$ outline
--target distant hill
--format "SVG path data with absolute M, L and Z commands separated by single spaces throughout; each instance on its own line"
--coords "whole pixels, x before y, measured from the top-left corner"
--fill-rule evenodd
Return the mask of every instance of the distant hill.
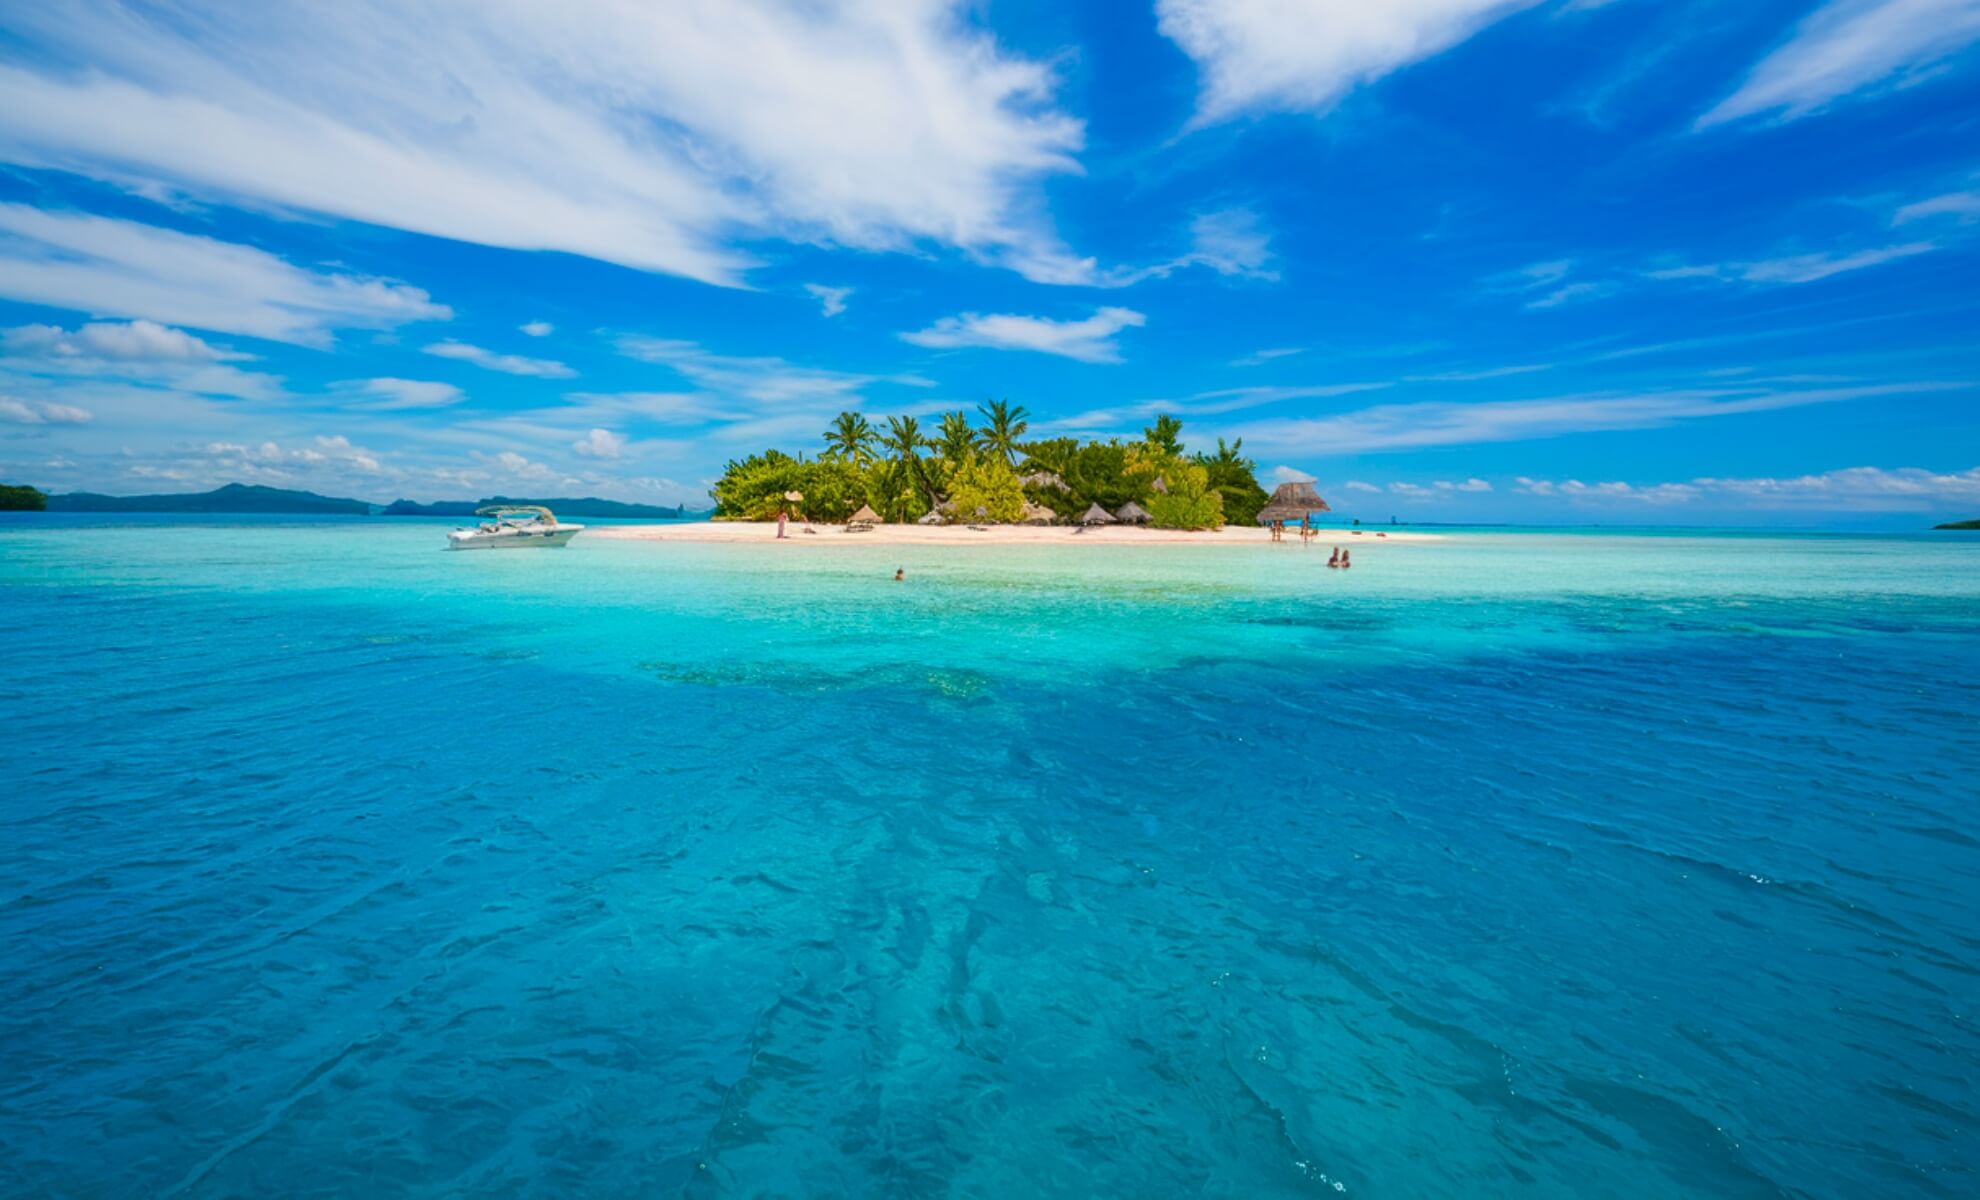
M 41 511 L 47 507 L 48 497 L 36 488 L 29 486 L 0 485 L 0 511 Z
M 387 516 L 427 516 L 456 517 L 472 516 L 478 508 L 499 504 L 534 505 L 548 508 L 560 516 L 606 518 L 649 519 L 685 519 L 706 514 L 688 511 L 684 506 L 660 506 L 614 501 L 592 497 L 580 498 L 517 498 L 497 496 L 474 501 L 445 501 L 426 504 L 400 499 L 385 507 L 380 514 Z
M 46 506 L 50 511 L 77 512 L 228 513 L 255 514 L 369 514 L 373 507 L 365 501 L 327 497 L 308 492 L 234 483 L 208 492 L 164 494 L 120 497 L 84 492 L 49 495 Z
M 1944 523 L 1933 527 L 1938 530 L 1980 530 L 1980 519 Z

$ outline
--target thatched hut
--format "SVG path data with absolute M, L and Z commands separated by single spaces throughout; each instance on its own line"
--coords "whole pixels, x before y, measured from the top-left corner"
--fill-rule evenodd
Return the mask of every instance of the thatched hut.
M 1114 513 L 1118 520 L 1124 523 L 1136 525 L 1147 525 L 1152 519 L 1152 514 L 1136 502 L 1130 500 Z
M 1118 519 L 1095 502 L 1086 511 L 1079 520 L 1079 524 L 1086 526 L 1106 525 L 1118 523 Z
M 871 505 L 862 505 L 860 509 L 853 514 L 847 524 L 847 531 L 852 532 L 870 531 L 881 519 L 880 515 L 872 509 Z
M 1167 495 L 1171 491 L 1167 483 L 1165 477 L 1159 476 L 1152 482 L 1151 491 L 1156 494 Z
M 1300 522 L 1312 514 L 1332 511 L 1326 501 L 1319 495 L 1310 481 L 1296 481 L 1281 484 L 1277 487 L 1267 503 L 1258 513 L 1257 520 L 1260 525 L 1268 525 L 1282 521 Z
M 1025 487 L 1048 488 L 1058 490 L 1068 490 L 1063 478 L 1055 472 L 1041 470 L 1019 476 L 1019 483 Z
M 1020 523 L 1026 525 L 1051 525 L 1057 523 L 1057 514 L 1051 509 L 1043 505 L 1027 501 L 1024 506 Z

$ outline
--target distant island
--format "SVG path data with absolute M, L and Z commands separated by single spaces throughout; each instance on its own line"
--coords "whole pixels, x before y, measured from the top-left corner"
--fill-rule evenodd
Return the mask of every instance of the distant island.
M 46 509 L 57 512 L 150 513 L 323 514 L 368 515 L 374 506 L 362 500 L 327 497 L 310 492 L 234 483 L 207 492 L 124 496 L 114 496 L 85 492 L 49 495 Z
M 532 505 L 548 508 L 560 516 L 681 520 L 707 514 L 690 512 L 684 505 L 662 506 L 615 501 L 593 497 L 573 498 L 520 498 L 497 496 L 474 501 L 446 501 L 424 504 L 404 499 L 395 500 L 380 511 L 383 516 L 472 517 L 477 509 L 493 505 Z
M 0 511 L 42 511 L 48 507 L 48 496 L 32 486 L 0 485 Z
M 1942 523 L 1934 527 L 1935 530 L 1980 530 L 1980 519 Z

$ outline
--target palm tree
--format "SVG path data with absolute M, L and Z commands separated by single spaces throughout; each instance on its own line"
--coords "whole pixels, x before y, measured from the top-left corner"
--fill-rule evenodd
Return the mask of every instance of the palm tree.
M 1021 406 L 1013 406 L 1005 399 L 978 406 L 978 411 L 988 422 L 977 434 L 978 444 L 988 453 L 1000 459 L 1008 466 L 1013 464 L 1018 448 L 1018 441 L 1028 429 L 1027 410 Z
M 863 415 L 857 412 L 841 412 L 823 436 L 827 446 L 827 453 L 846 460 L 863 469 L 874 460 L 873 448 L 878 436 Z
M 960 410 L 942 415 L 939 430 L 932 443 L 942 459 L 951 467 L 959 466 L 973 455 L 975 436 L 969 425 L 967 415 Z
M 910 489 L 932 506 L 932 492 L 928 484 L 925 465 L 917 452 L 927 444 L 920 432 L 917 417 L 888 417 L 888 430 L 880 439 L 881 447 L 895 456 L 895 460 L 906 476 Z
M 1144 429 L 1144 440 L 1148 445 L 1162 450 L 1171 455 L 1180 455 L 1182 448 L 1179 436 L 1183 424 L 1176 418 L 1166 414 L 1158 416 L 1154 425 Z
M 1242 437 L 1227 446 L 1223 437 L 1217 439 L 1217 452 L 1213 455 L 1199 453 L 1196 457 L 1199 464 L 1209 470 L 1213 483 L 1220 483 L 1251 474 L 1255 469 L 1255 462 L 1241 455 Z

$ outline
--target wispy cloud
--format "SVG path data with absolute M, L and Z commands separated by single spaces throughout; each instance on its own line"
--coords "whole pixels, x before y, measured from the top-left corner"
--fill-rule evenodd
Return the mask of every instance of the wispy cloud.
M 47 211 L 16 204 L 0 204 L 0 239 L 0 295 L 37 304 L 316 346 L 328 345 L 333 328 L 387 328 L 408 322 L 447 319 L 452 313 L 419 289 L 387 280 L 306 270 L 256 248 L 109 217 Z
M 206 395 L 255 400 L 274 399 L 284 394 L 283 380 L 267 373 L 245 371 L 230 364 L 254 356 L 214 346 L 191 334 L 148 320 L 128 322 L 91 322 L 73 330 L 46 324 L 26 325 L 0 331 L 0 366 L 42 378 L 116 380 L 138 385 Z
M 0 394 L 0 422 L 23 425 L 70 425 L 85 424 L 93 420 L 93 414 L 81 408 L 60 403 L 26 400 Z
M 1763 114 L 1774 114 L 1781 120 L 1795 120 L 1854 95 L 1904 83 L 1980 38 L 1980 0 L 1831 0 L 1801 24 L 1789 41 L 1760 62 L 1739 88 L 1696 122 L 1702 128 Z
M 1653 270 L 1646 273 L 1648 278 L 1658 280 L 1712 279 L 1753 284 L 1804 284 L 1930 252 L 1940 248 L 1933 242 L 1912 242 L 1845 253 L 1819 252 L 1748 261 L 1686 266 Z
M 1647 484 L 1618 481 L 1587 483 L 1577 479 L 1552 480 L 1518 477 L 1513 491 L 1532 496 L 1567 500 L 1585 504 L 1608 502 L 1631 504 L 1666 505 L 1698 502 L 1758 509 L 1800 509 L 1812 511 L 1931 511 L 1937 506 L 1980 502 L 1980 466 L 1965 471 L 1941 472 L 1920 468 L 1889 469 L 1863 466 L 1789 477 L 1709 477 Z
M 716 394 L 751 402 L 751 412 L 759 406 L 783 406 L 857 402 L 862 388 L 882 382 L 918 387 L 929 382 L 914 376 L 864 374 L 798 365 L 773 356 L 729 356 L 709 351 L 695 342 L 626 333 L 615 340 L 619 352 L 634 359 L 665 366 L 699 386 Z
M 624 435 L 601 428 L 591 428 L 587 434 L 572 445 L 572 450 L 582 456 L 600 459 L 618 459 L 624 451 L 627 441 Z
M 847 309 L 846 301 L 855 289 L 851 287 L 836 287 L 813 283 L 805 283 L 804 290 L 820 301 L 821 315 L 828 318 L 839 315 Z
M 942 349 L 975 347 L 1039 352 L 1091 363 L 1113 363 L 1121 361 L 1117 335 L 1126 329 L 1143 326 L 1147 320 L 1140 312 L 1120 307 L 1104 307 L 1086 319 L 1060 321 L 1034 316 L 968 313 L 942 319 L 926 330 L 902 333 L 900 339 L 919 346 Z
M 546 321 L 538 320 L 533 320 L 518 327 L 519 331 L 530 337 L 539 338 L 547 336 L 554 332 L 554 325 Z
M 1350 89 L 1449 48 L 1498 18 L 1538 2 L 1529 0 L 1323 0 L 1157 0 L 1158 28 L 1196 61 L 1200 75 L 1198 108 L 1192 126 L 1205 126 L 1254 110 L 1326 112 Z
M 423 347 L 425 353 L 439 357 L 462 361 L 490 370 L 508 374 L 541 378 L 568 378 L 576 376 L 577 372 L 565 364 L 557 361 L 497 353 L 481 347 L 449 339 Z
M 1963 191 L 1944 194 L 1902 206 L 1892 216 L 1892 225 L 1905 225 L 1920 221 L 1948 216 L 1963 224 L 1980 219 L 1980 191 Z
M 1280 453 L 1348 453 L 1548 438 L 1573 433 L 1652 428 L 1699 419 L 1895 395 L 1919 394 L 1971 387 L 1965 382 L 1924 381 L 1848 388 L 1802 389 L 1736 388 L 1681 390 L 1631 395 L 1594 395 L 1465 404 L 1425 403 L 1380 406 L 1332 416 L 1259 421 L 1230 430 L 1253 444 Z
M 359 400 L 363 407 L 375 411 L 387 411 L 443 408 L 454 405 L 465 399 L 465 393 L 457 386 L 444 382 L 412 380 L 393 377 L 378 377 L 362 380 L 349 381 L 339 386 L 343 391 Z
M 1273 348 L 1259 350 L 1248 355 L 1233 360 L 1228 364 L 1235 367 L 1250 367 L 1259 366 L 1274 361 L 1303 353 L 1303 348 Z
M 225 0 L 191 0 L 157 12 L 86 0 L 75 6 L 10 12 L 9 31 L 33 65 L 0 66 L 0 151 L 10 161 L 224 200 L 238 199 L 515 250 L 557 250 L 721 284 L 737 283 L 752 263 L 741 242 L 769 237 L 891 251 L 934 242 L 1044 275 L 1064 255 L 1037 190 L 1044 177 L 1076 170 L 1083 125 L 1055 107 L 1050 68 L 1005 49 L 952 3 L 796 5 L 770 0 L 672 0 L 667 5 L 479 6 L 470 22 L 431 5 L 322 4 L 274 8 L 245 23 Z

